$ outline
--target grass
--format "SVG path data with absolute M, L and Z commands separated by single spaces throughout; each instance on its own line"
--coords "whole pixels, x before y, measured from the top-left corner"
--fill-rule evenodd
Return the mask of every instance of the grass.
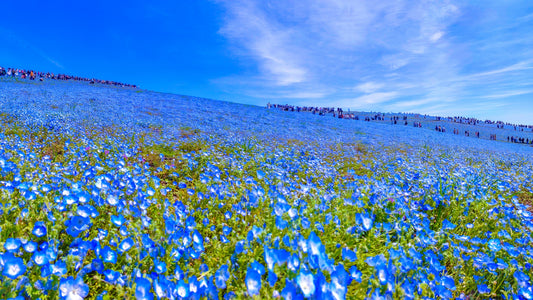
M 527 206 L 527 210 L 532 213 L 533 213 L 533 193 L 530 192 L 526 190 L 523 190 L 517 193 L 518 199 L 520 203 Z
M 517 241 L 532 234 L 511 204 L 514 195 L 531 210 L 533 195 L 525 190 L 518 193 L 497 187 L 504 175 L 513 178 L 512 160 L 502 158 L 497 163 L 481 156 L 452 152 L 427 145 L 418 147 L 402 143 L 391 145 L 352 141 L 325 143 L 295 138 L 265 139 L 251 135 L 247 138 L 216 139 L 198 128 L 182 127 L 174 140 L 162 140 L 167 128 L 163 125 L 143 123 L 139 132 L 131 135 L 120 127 L 87 125 L 78 134 L 51 127 L 28 127 L 14 115 L 0 114 L 2 141 L 0 179 L 1 185 L 0 246 L 4 252 L 7 238 L 30 240 L 57 247 L 57 256 L 49 264 L 67 263 L 66 274 L 43 276 L 41 267 L 31 263 L 33 255 L 23 250 L 14 253 L 29 266 L 24 278 L 29 284 L 17 284 L 23 279 L 11 280 L 4 276 L 0 285 L 0 297 L 58 298 L 58 282 L 68 276 L 81 276 L 90 289 L 87 299 L 121 299 L 135 297 L 135 273 L 154 281 L 164 277 L 176 281 L 176 272 L 180 269 L 186 273 L 184 280 L 211 278 L 222 265 L 229 266 L 231 275 L 226 288 L 217 291 L 219 296 L 234 290 L 238 299 L 249 298 L 245 281 L 247 269 L 254 261 L 266 266 L 265 249 L 285 250 L 296 256 L 315 274 L 320 271 L 330 283 L 336 276 L 325 267 L 312 267 L 313 256 L 303 250 L 311 233 L 317 234 L 322 242 L 320 253 L 345 270 L 355 267 L 362 273 L 361 282 L 353 281 L 347 288 L 346 299 L 368 298 L 373 292 L 387 293 L 387 286 L 379 282 L 375 267 L 369 265 L 368 259 L 384 254 L 396 285 L 388 296 L 399 299 L 407 295 L 400 285 L 410 280 L 419 286 L 416 297 L 438 298 L 434 286 L 440 284 L 438 277 L 450 276 L 455 284 L 452 299 L 463 293 L 472 299 L 497 298 L 520 287 L 513 273 L 519 269 L 531 275 L 525 265 L 533 262 L 526 254 L 511 255 L 512 250 L 489 250 L 487 240 L 499 239 L 519 249 L 526 246 Z M 127 284 L 114 283 L 101 272 L 88 267 L 102 258 L 102 247 L 116 249 L 128 236 L 137 244 L 124 253 L 117 253 L 117 263 L 103 262 L 105 269 L 120 272 Z M 278 263 L 272 270 L 280 279 L 270 287 L 264 274 L 262 289 L 255 299 L 268 299 L 284 289 L 286 279 L 295 281 L 301 270 L 292 271 L 286 263 Z M 80 209 L 92 205 L 96 213 L 90 217 L 90 226 L 77 236 L 69 234 L 67 221 L 80 214 Z M 193 257 L 191 235 L 195 229 L 202 235 L 204 250 L 199 258 Z M 502 260 L 509 266 L 492 271 L 487 265 L 475 261 L 485 254 L 493 261 Z M 31 232 L 37 221 L 45 222 L 48 232 L 45 237 L 36 238 Z M 353 262 L 343 258 L 342 251 L 345 247 L 356 252 L 358 258 Z M 528 178 L 521 173 L 530 163 L 524 159 L 516 170 L 516 178 Z M 493 291 L 480 295 L 478 284 L 486 282 Z M 123 216 L 126 223 L 117 226 L 111 222 L 111 216 Z M 165 262 L 167 270 L 156 275 L 155 264 Z M 365 230 L 361 216 L 371 216 L 371 227 Z M 120 204 L 110 204 L 109 199 L 115 193 L 120 196 Z M 80 202 L 80 191 L 86 192 L 91 198 L 85 203 Z M 36 281 L 51 285 L 49 289 L 37 289 Z M 84 252 L 79 242 L 87 242 L 92 248 Z M 256 226 L 263 231 L 249 240 Z M 455 228 L 444 228 L 445 221 L 454 224 Z M 236 253 L 237 244 L 243 244 L 243 252 Z M 224 234 L 225 225 L 233 230 Z M 204 263 L 209 270 L 200 270 Z M 43 191 L 47 184 L 51 191 Z

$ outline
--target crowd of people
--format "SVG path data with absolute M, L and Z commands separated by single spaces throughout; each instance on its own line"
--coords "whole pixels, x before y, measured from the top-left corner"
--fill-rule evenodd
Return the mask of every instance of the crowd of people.
M 125 87 L 137 88 L 136 85 L 129 84 L 106 80 L 104 80 L 93 78 L 88 78 L 76 76 L 61 74 L 56 74 L 48 72 L 46 73 L 32 70 L 28 70 L 13 68 L 5 68 L 0 66 L 0 76 L 7 76 L 15 78 L 44 81 L 45 79 L 58 80 L 69 80 L 87 82 L 91 84 L 101 84 Z
M 461 134 L 460 133 L 459 129 L 454 128 L 453 130 L 453 134 L 457 135 Z M 475 133 L 474 131 L 474 136 L 478 138 L 480 138 L 480 133 L 481 132 L 477 131 Z M 465 136 L 469 137 L 470 135 L 470 131 L 466 130 L 465 129 L 464 134 Z
M 298 112 L 309 112 L 323 116 L 327 115 L 331 115 L 336 118 L 358 120 L 361 118 L 353 112 L 345 113 L 341 108 L 323 107 L 304 107 L 289 105 L 272 104 L 268 103 L 267 108 L 273 108 L 285 111 Z M 423 114 L 424 119 L 428 118 L 433 121 L 447 121 L 455 123 L 474 126 L 483 124 L 486 125 L 496 125 L 496 129 L 502 129 L 506 126 L 512 127 L 516 131 L 528 131 L 530 128 L 533 133 L 533 125 L 520 125 L 488 120 L 482 121 L 475 118 L 457 117 L 431 117 Z M 363 120 L 368 122 L 373 121 L 385 121 L 390 118 L 391 125 L 408 125 L 410 121 L 408 115 L 392 116 L 388 117 L 383 113 L 364 116 Z M 533 139 L 521 137 L 508 136 L 507 141 L 512 143 L 533 144 Z M 447 128 L 443 125 L 435 124 L 435 131 L 445 133 Z M 415 128 L 422 128 L 422 122 L 413 119 L 412 123 Z M 489 140 L 497 140 L 497 134 L 489 133 Z M 456 135 L 461 134 L 460 129 L 454 128 L 452 133 Z M 481 137 L 480 131 L 474 131 L 473 136 L 477 138 Z M 465 130 L 463 134 L 469 138 L 472 132 Z
M 522 132 L 530 130 L 532 133 L 533 131 L 533 125 L 526 125 L 509 123 L 505 123 L 501 121 L 494 122 L 492 121 L 486 120 L 485 123 L 490 124 L 496 124 L 496 127 L 499 129 L 504 129 L 506 125 L 507 126 L 512 128 L 516 131 L 520 131 Z
M 310 112 L 313 114 L 317 114 L 323 116 L 329 114 L 333 114 L 334 117 L 339 116 L 340 119 L 343 114 L 343 110 L 340 108 L 334 109 L 336 108 L 328 107 L 310 107 L 304 106 L 304 107 L 288 105 L 272 104 L 268 103 L 266 108 L 274 108 L 279 109 L 284 111 L 299 112 Z
M 530 139 L 528 138 L 510 136 L 507 136 L 507 141 L 510 142 L 515 143 L 530 144 Z M 531 141 L 531 144 L 533 144 L 533 138 Z

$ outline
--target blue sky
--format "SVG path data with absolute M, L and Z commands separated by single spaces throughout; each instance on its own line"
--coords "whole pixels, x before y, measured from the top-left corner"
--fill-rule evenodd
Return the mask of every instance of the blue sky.
M 4 0 L 0 4 L 0 65 L 26 68 L 114 80 L 137 84 L 146 89 L 261 105 L 268 102 L 301 105 L 333 106 L 368 111 L 399 112 L 415 112 L 446 116 L 459 115 L 533 124 L 533 1 L 418 1 L 404 0 L 358 1 L 343 0 L 309 1 L 300 0 L 266 1 L 223 0 L 207 1 L 26 1 Z

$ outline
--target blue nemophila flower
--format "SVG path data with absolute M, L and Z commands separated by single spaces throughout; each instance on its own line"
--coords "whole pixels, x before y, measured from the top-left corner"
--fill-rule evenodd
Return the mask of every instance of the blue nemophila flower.
M 391 269 L 389 269 L 387 265 L 377 265 L 375 267 L 378 279 L 379 279 L 380 284 L 384 285 L 388 283 L 389 283 L 390 280 L 393 279 L 393 274 Z
M 58 260 L 55 264 L 51 265 L 50 264 L 51 273 L 54 275 L 58 276 L 62 276 L 66 274 L 67 272 L 67 266 L 65 262 L 61 260 Z
M 106 281 L 112 284 L 119 283 L 118 281 L 120 278 L 120 273 L 111 269 L 105 269 L 103 272 Z
M 501 241 L 498 239 L 490 239 L 487 244 L 490 250 L 494 252 L 498 252 L 502 247 L 501 245 Z
M 277 259 L 277 263 L 281 265 L 281 264 L 285 264 L 288 260 L 291 254 L 290 252 L 284 249 L 276 249 L 275 251 Z
M 519 270 L 516 270 L 513 275 L 515 279 L 516 279 L 520 286 L 521 285 L 524 283 L 529 283 L 530 281 L 530 279 L 528 275 L 523 272 Z
M 349 271 L 352 279 L 353 280 L 357 282 L 361 283 L 362 279 L 362 275 L 361 271 L 358 270 L 356 266 L 352 266 Z
M 288 225 L 289 223 L 282 218 L 278 216 L 277 216 L 275 220 L 276 227 L 280 230 L 281 230 L 285 229 Z
M 183 299 L 187 299 L 188 296 L 189 298 L 190 286 L 190 285 L 186 283 L 185 282 L 183 279 L 180 279 L 177 284 L 176 288 L 178 296 L 182 298 Z
M 32 258 L 35 263 L 39 266 L 43 266 L 47 264 L 48 264 L 49 261 L 45 250 L 39 250 L 35 252 L 34 251 Z
M 129 235 L 129 231 L 128 231 L 126 226 L 125 225 L 121 225 L 123 226 L 120 226 L 119 231 L 120 235 L 126 237 L 124 236 L 128 236 Z
M 342 256 L 343 260 L 347 260 L 351 262 L 355 262 L 357 260 L 357 256 L 355 252 L 347 248 L 343 248 L 342 251 Z
M 487 294 L 491 292 L 490 288 L 485 284 L 481 284 L 477 286 L 478 292 L 482 294 Z
M 281 295 L 283 298 L 284 299 L 301 299 L 302 297 L 301 295 L 297 293 L 297 289 L 293 283 L 287 277 L 286 279 L 286 283 L 284 288 L 281 293 Z
M 102 259 L 96 258 L 92 260 L 91 265 L 91 269 L 96 272 L 101 273 L 104 271 L 104 267 Z
M 314 295 L 315 291 L 314 277 L 313 274 L 308 271 L 302 270 L 298 276 L 296 277 L 296 281 L 302 292 L 305 297 L 310 297 Z
M 57 248 L 57 244 L 51 243 L 50 244 L 45 250 L 45 253 L 49 261 L 53 261 L 56 260 L 58 253 Z
M 320 299 L 341 299 L 345 298 L 345 297 L 337 293 L 336 292 L 334 296 L 332 291 L 337 291 L 335 285 L 336 285 L 332 279 L 332 283 L 328 283 L 324 274 L 319 270 L 318 270 L 316 275 L 314 285 L 315 283 L 315 293 L 313 298 Z M 300 294 L 300 298 L 304 298 L 301 296 Z
M 446 219 L 442 221 L 442 229 L 445 230 L 453 230 L 456 226 L 456 225 L 452 223 L 447 219 Z
M 235 292 L 231 291 L 227 293 L 224 296 L 224 300 L 229 300 L 237 298 Z
M 230 277 L 230 275 L 229 270 L 227 265 L 223 265 L 216 271 L 215 276 L 215 284 L 218 289 L 225 289 L 226 287 L 226 282 Z
M 232 232 L 232 228 L 227 226 L 223 226 L 223 232 L 226 236 L 230 234 Z
M 154 191 L 156 190 L 150 187 L 148 187 L 146 191 L 147 195 L 150 196 L 154 196 L 156 191 Z
M 137 278 L 135 282 L 136 284 L 135 295 L 136 299 L 141 300 L 153 300 L 153 295 L 151 291 L 151 282 L 148 280 L 144 278 Z
M 300 261 L 299 258 L 297 254 L 293 254 L 289 257 L 288 262 L 288 267 L 291 271 L 295 272 L 299 269 L 300 265 Z
M 269 272 L 268 277 L 268 282 L 271 287 L 273 287 L 276 283 L 278 281 L 278 277 L 275 272 Z
M 522 286 L 518 292 L 519 295 L 524 299 L 533 299 L 533 286 Z
M 456 289 L 455 282 L 453 278 L 449 276 L 443 276 L 441 279 L 441 281 L 442 285 L 446 287 L 448 289 L 452 291 L 455 291 Z
M 154 264 L 154 267 L 157 274 L 162 274 L 166 272 L 167 271 L 167 267 L 165 262 L 156 260 Z
M 11 279 L 15 279 L 22 275 L 26 272 L 26 266 L 22 258 L 16 257 L 10 253 L 5 253 L 2 255 L 3 265 L 3 269 L 2 274 L 7 277 Z
M 264 258 L 267 265 L 267 267 L 269 271 L 273 271 L 274 267 L 274 266 L 278 261 L 278 259 L 276 253 L 273 249 L 271 249 L 266 246 L 264 248 Z
M 232 219 L 231 218 L 233 214 L 231 211 L 226 211 L 224 214 L 226 220 Z
M 453 295 L 451 291 L 444 286 L 442 285 L 436 285 L 434 289 L 433 290 L 435 291 L 435 295 L 441 299 L 451 299 Z
M 32 200 L 36 199 L 36 195 L 37 196 L 34 192 L 30 191 L 27 191 L 23 193 L 24 198 L 27 200 Z
M 258 271 L 254 269 L 250 266 L 247 270 L 247 273 L 245 278 L 245 282 L 247 289 L 249 295 L 252 296 L 258 295 L 262 285 L 261 276 Z
M 308 229 L 311 225 L 311 223 L 308 218 L 304 217 L 302 217 L 301 220 L 302 227 L 305 229 Z
M 111 221 L 115 226 L 119 227 L 123 225 L 126 221 L 125 217 L 121 214 L 117 216 L 113 215 L 111 217 Z
M 169 284 L 170 282 L 163 277 L 159 277 L 158 279 L 153 282 L 153 286 L 157 299 L 162 299 L 160 298 L 168 297 L 169 293 L 171 293 Z
M 125 239 L 119 244 L 118 249 L 119 253 L 123 253 L 129 250 L 134 244 L 133 238 L 129 237 Z
M 253 261 L 250 266 L 258 272 L 261 276 L 265 274 L 266 272 L 265 267 L 260 263 L 256 261 Z
M 37 237 L 42 237 L 46 235 L 47 234 L 47 230 L 46 227 L 42 221 L 37 221 L 36 223 L 35 221 L 34 227 L 32 231 L 33 235 L 34 235 Z
M 204 251 L 204 241 L 203 237 L 199 232 L 198 230 L 194 230 L 194 231 L 192 235 L 193 245 L 194 250 L 200 253 Z
M 103 261 L 106 262 L 115 264 L 117 261 L 117 256 L 116 252 L 109 247 L 110 246 L 105 246 L 101 251 L 100 253 Z
M 351 278 L 347 272 L 342 264 L 340 264 L 335 267 L 335 271 L 331 274 L 331 285 L 330 290 L 331 290 L 333 294 L 337 296 L 336 298 L 344 298 L 346 297 L 347 287 L 350 283 L 351 282 Z
M 75 300 L 83 299 L 88 296 L 89 292 L 89 287 L 85 282 L 84 284 L 83 278 L 79 277 L 75 278 L 70 276 L 66 278 L 61 278 L 59 285 L 60 296 L 64 299 Z
M 21 241 L 17 238 L 7 238 L 4 244 L 4 249 L 9 252 L 13 253 L 18 251 L 21 245 Z
M 64 223 L 67 227 L 66 232 L 73 237 L 78 237 L 80 233 L 90 228 L 91 224 L 89 218 L 87 218 L 79 216 L 73 216 L 73 217 L 69 219 Z
M 196 226 L 196 222 L 194 217 L 192 216 L 188 216 L 190 217 L 187 217 L 186 221 L 185 221 L 187 229 L 192 231 Z
M 311 232 L 311 234 L 310 234 L 307 242 L 307 246 L 311 255 L 319 255 L 323 249 L 323 245 L 320 239 L 315 233 L 316 232 Z
M 373 267 L 380 265 L 383 265 L 387 263 L 387 260 L 383 254 L 380 254 L 376 256 L 366 257 L 368 258 L 364 261 L 370 266 L 374 266 Z
M 32 253 L 37 250 L 38 246 L 38 244 L 36 242 L 32 241 L 28 241 L 27 243 L 23 245 L 24 250 L 29 253 Z
M 108 193 L 106 200 L 107 204 L 111 205 L 112 206 L 116 206 L 120 203 L 120 199 L 119 199 L 118 195 L 114 194 L 115 193 L 110 193 L 109 195 Z
M 392 263 L 392 261 L 388 261 L 383 254 L 372 257 L 368 257 L 365 261 L 367 264 L 374 267 L 376 271 L 377 277 L 380 283 L 380 284 L 384 285 L 394 283 L 394 276 L 396 271 L 396 267 Z
M 209 268 L 207 264 L 204 263 L 200 265 L 200 272 L 204 273 L 209 271 Z
M 235 244 L 235 248 L 234 252 L 237 254 L 239 254 L 243 252 L 244 250 L 244 246 L 245 242 L 242 240 L 240 241 L 239 241 Z
M 364 231 L 369 231 L 372 227 L 374 219 L 374 215 L 371 213 L 359 213 L 357 214 L 356 215 L 356 220 L 358 224 L 362 227 Z

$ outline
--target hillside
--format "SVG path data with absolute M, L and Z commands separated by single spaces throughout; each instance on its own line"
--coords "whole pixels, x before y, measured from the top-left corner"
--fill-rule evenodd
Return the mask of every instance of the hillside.
M 0 241 L 2 277 L 1 298 L 21 296 L 28 298 L 57 298 L 75 294 L 83 298 L 113 299 L 135 297 L 141 299 L 164 298 L 311 298 L 321 299 L 404 298 L 494 298 L 512 296 L 532 299 L 531 278 L 533 217 L 528 206 L 533 200 L 533 146 L 506 142 L 505 137 L 515 130 L 489 125 L 464 125 L 445 120 L 437 121 L 448 129 L 479 130 L 484 136 L 498 131 L 498 141 L 434 131 L 436 120 L 411 115 L 424 123 L 422 128 L 381 122 L 343 119 L 128 88 L 59 81 L 32 82 L 0 78 L 0 191 L 2 207 L 0 218 Z M 533 133 L 525 131 L 521 136 L 531 139 Z

